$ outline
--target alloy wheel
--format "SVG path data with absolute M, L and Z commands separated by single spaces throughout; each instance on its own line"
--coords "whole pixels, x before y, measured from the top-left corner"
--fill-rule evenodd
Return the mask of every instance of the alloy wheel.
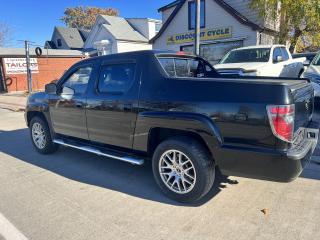
M 41 124 L 37 122 L 33 124 L 32 129 L 32 137 L 35 144 L 39 149 L 43 149 L 45 147 L 46 143 L 46 137 L 45 132 Z
M 177 150 L 169 150 L 164 152 L 161 157 L 159 163 L 159 172 L 162 180 L 166 187 L 175 192 L 180 194 L 184 194 L 190 192 L 194 188 L 196 181 L 196 172 L 193 164 L 189 157 L 182 152 Z

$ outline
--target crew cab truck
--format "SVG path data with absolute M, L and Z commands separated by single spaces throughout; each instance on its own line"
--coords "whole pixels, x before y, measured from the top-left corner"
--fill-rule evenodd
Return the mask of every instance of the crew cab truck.
M 265 76 L 276 77 L 299 78 L 302 74 L 304 70 L 304 63 L 306 59 L 305 57 L 293 59 L 288 49 L 283 45 L 262 45 L 258 46 L 253 46 L 240 48 L 232 50 L 226 54 L 218 64 L 214 66 L 217 71 L 221 74 L 225 75 L 246 76 Z
M 221 77 L 208 62 L 199 57 L 168 52 L 149 50 L 89 58 L 75 64 L 64 74 L 58 82 L 46 85 L 45 92 L 35 93 L 29 96 L 25 115 L 32 142 L 37 151 L 43 154 L 53 153 L 61 145 L 93 153 L 138 165 L 151 160 L 154 177 L 161 190 L 169 197 L 179 202 L 192 202 L 200 199 L 209 191 L 214 183 L 216 166 L 225 174 L 277 181 L 291 181 L 299 175 L 314 151 L 318 138 L 318 124 L 312 121 L 313 107 L 313 88 L 307 79 L 275 79 L 235 78 Z

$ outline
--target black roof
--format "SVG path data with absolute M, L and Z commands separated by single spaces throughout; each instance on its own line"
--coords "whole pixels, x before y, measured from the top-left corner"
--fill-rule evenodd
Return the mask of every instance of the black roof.
M 214 1 L 220 6 L 237 20 L 241 23 L 250 27 L 254 30 L 265 31 L 275 35 L 276 31 L 273 30 L 268 28 L 262 27 L 255 23 L 251 21 L 222 0 L 212 0 Z M 171 22 L 182 7 L 187 0 L 179 0 L 171 3 L 159 9 L 158 11 L 162 11 L 171 7 L 176 6 L 174 10 L 167 20 L 163 25 L 157 35 L 150 40 L 150 43 L 152 43 L 161 36 Z
M 188 57 L 196 57 L 196 56 L 192 54 L 179 52 L 170 50 L 140 50 L 136 51 L 126 52 L 110 54 L 101 56 L 96 56 L 84 59 L 79 62 L 89 62 L 94 61 L 97 59 L 103 59 L 108 60 L 112 59 L 112 60 L 116 59 L 115 57 L 122 59 L 120 58 L 129 59 L 132 57 L 142 57 L 154 55 L 159 55 L 183 57 L 183 56 Z

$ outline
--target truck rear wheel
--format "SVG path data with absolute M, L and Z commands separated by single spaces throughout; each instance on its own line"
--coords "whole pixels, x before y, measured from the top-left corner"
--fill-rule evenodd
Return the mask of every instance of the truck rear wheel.
M 196 201 L 198 200 L 207 194 L 211 188 L 213 184 L 215 176 L 215 167 L 213 159 L 207 149 L 197 141 L 191 138 L 185 137 L 176 137 L 162 142 L 155 150 L 152 161 L 153 173 L 157 183 L 165 195 L 176 201 L 186 203 Z
M 32 142 L 35 148 L 39 153 L 43 154 L 47 154 L 52 153 L 57 150 L 58 146 L 58 145 L 53 142 L 51 136 L 50 130 L 46 121 L 45 121 L 41 118 L 37 116 L 36 116 L 31 119 L 30 124 L 30 133 Z

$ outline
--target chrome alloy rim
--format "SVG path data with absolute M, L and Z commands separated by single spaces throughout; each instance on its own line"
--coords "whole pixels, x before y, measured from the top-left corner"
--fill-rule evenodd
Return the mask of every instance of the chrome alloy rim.
M 161 157 L 159 163 L 159 171 L 161 178 L 164 183 L 170 190 L 175 192 L 179 194 L 184 194 L 190 192 L 194 188 L 196 181 L 196 172 L 194 166 L 192 162 L 185 154 L 180 151 L 176 150 L 169 150 L 164 152 Z
M 46 143 L 46 137 L 44 131 L 44 130 L 41 124 L 36 122 L 36 123 L 33 124 L 32 129 L 32 137 L 35 144 L 39 149 L 43 149 L 45 147 Z

